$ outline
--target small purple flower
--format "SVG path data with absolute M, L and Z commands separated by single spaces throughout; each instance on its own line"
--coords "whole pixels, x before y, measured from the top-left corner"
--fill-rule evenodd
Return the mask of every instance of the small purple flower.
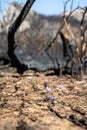
M 49 100 L 53 101 L 55 98 L 55 97 L 51 95 L 50 97 L 49 95 Z
M 49 92 L 53 91 L 52 90 L 51 88 L 47 87 L 46 86 L 46 91 Z

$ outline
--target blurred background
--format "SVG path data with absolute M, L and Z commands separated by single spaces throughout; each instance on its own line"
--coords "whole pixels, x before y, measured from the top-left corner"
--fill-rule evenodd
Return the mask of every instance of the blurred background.
M 57 15 L 63 12 L 64 5 L 66 0 L 36 0 L 32 8 L 34 8 L 32 9 L 38 13 L 46 15 Z M 0 0 L 0 12 L 2 12 L 7 8 L 10 3 L 15 2 L 20 3 L 18 4 L 23 4 L 28 0 Z M 87 6 L 87 0 L 74 0 L 73 3 L 73 8 L 76 8 L 78 6 L 83 7 Z M 67 7 L 67 10 L 69 10 L 71 2 L 70 1 Z
M 64 11 L 65 0 L 36 0 L 26 18 L 22 24 L 19 28 L 15 36 L 15 39 L 17 46 L 16 50 L 15 50 L 18 55 L 26 53 L 28 55 L 36 55 L 36 54 L 40 55 L 44 53 L 44 51 L 56 35 L 57 31 L 59 30 L 61 26 L 63 21 L 62 14 Z M 0 51 L 4 51 L 6 52 L 8 48 L 7 37 L 8 29 L 20 13 L 23 6 L 27 0 L 0 0 L 0 16 L 1 20 L 0 25 Z M 84 10 L 78 8 L 70 17 L 68 21 L 70 24 L 73 32 L 75 36 L 79 39 L 80 39 L 80 21 L 81 21 Z M 66 12 L 68 11 L 69 12 L 72 5 L 72 10 L 78 7 L 82 7 L 83 8 L 87 6 L 87 0 L 68 0 L 67 3 L 68 1 Z M 54 46 L 51 47 L 50 52 L 52 55 L 55 54 L 61 54 L 62 46 L 62 42 L 60 37 L 59 34 L 55 41 Z M 64 27 L 62 30 L 62 32 L 67 34 L 69 38 L 71 38 L 70 37 L 66 28 Z M 87 15 L 86 15 L 84 23 L 84 27 L 87 23 Z M 87 37 L 87 33 L 86 31 L 86 35 Z

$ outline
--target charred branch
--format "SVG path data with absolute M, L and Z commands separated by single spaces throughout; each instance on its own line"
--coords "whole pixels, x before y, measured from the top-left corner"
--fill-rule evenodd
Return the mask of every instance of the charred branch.
M 49 50 L 52 46 L 56 40 L 58 36 L 59 35 L 60 35 L 61 30 L 62 30 L 65 25 L 65 24 L 64 20 L 63 20 L 63 21 L 55 36 L 50 42 L 49 44 L 44 51 L 46 52 L 49 51 Z M 63 19 L 66 18 L 66 21 L 68 21 L 68 20 L 73 13 L 80 7 L 78 6 L 77 8 L 73 10 L 72 9 L 73 4 L 73 0 L 71 2 L 71 10 L 69 14 L 67 16 L 65 15 L 67 3 L 71 0 L 69 0 L 65 2 L 64 10 Z
M 21 64 L 14 52 L 16 47 L 14 37 L 17 30 L 25 18 L 29 11 L 31 7 L 35 1 L 36 0 L 27 0 L 27 1 L 24 6 L 21 12 L 17 18 L 14 22 L 9 28 L 8 33 L 8 53 L 7 51 L 9 58 L 10 56 L 12 66 L 16 67 L 18 72 L 21 73 L 23 73 L 27 68 L 28 67 L 23 64 Z
M 84 22 L 85 16 L 87 12 L 87 8 L 86 6 L 82 17 L 82 19 L 80 24 L 81 36 L 80 35 L 81 43 L 81 57 L 82 59 L 84 55 L 85 56 L 87 46 L 85 40 L 85 33 L 86 27 L 84 27 L 83 23 L 84 25 Z M 87 26 L 87 25 L 86 24 L 86 26 Z

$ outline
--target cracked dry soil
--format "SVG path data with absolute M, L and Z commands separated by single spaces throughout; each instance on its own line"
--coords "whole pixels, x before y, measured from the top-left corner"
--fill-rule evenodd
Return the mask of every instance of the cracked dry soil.
M 6 69 L 0 70 L 0 130 L 86 130 L 87 128 L 87 77 L 85 76 L 84 75 L 82 81 L 77 81 L 74 79 L 69 75 L 65 75 L 61 77 L 54 75 L 52 71 L 50 71 L 46 73 L 38 73 L 34 71 L 29 70 L 27 71 L 22 75 L 17 74 L 15 70 L 13 68 L 10 68 Z M 47 91 L 45 87 L 45 83 L 50 89 L 50 91 Z M 50 99 L 49 97 L 50 97 L 54 96 L 54 100 Z M 60 84 L 63 87 L 59 87 Z

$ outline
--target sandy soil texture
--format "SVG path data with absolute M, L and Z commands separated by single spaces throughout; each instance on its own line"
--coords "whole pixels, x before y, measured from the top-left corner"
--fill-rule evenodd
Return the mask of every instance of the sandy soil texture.
M 84 75 L 82 81 L 77 81 L 74 79 L 69 75 L 64 75 L 61 77 L 56 75 L 51 71 L 43 73 L 40 73 L 33 71 L 28 70 L 22 75 L 17 74 L 13 68 L 8 68 L 10 69 L 4 70 L 6 69 L 0 70 L 0 130 L 86 130 L 87 128 L 87 77 L 85 76 Z

